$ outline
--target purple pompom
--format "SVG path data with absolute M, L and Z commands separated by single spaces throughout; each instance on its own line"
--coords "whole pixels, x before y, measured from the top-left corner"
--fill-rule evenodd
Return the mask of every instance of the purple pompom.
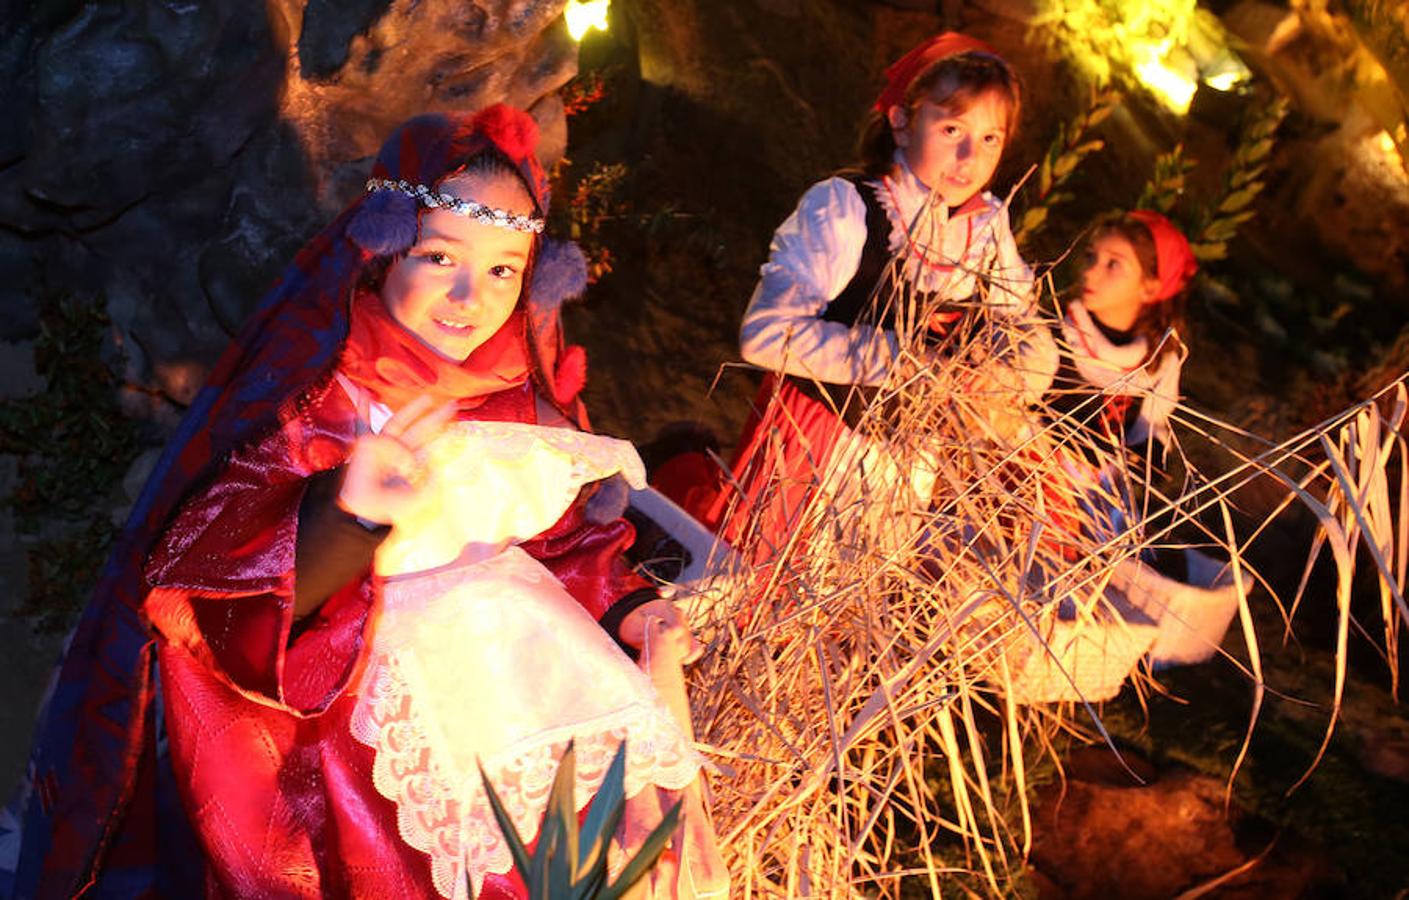
M 404 252 L 414 245 L 418 236 L 417 201 L 412 197 L 394 190 L 378 190 L 365 197 L 360 207 L 348 225 L 347 236 L 365 251 L 378 256 L 392 256 Z
M 543 313 L 556 311 L 564 302 L 579 296 L 585 292 L 587 285 L 587 267 L 585 258 L 578 244 L 568 241 L 544 240 L 539 250 L 528 295 L 535 312 Z

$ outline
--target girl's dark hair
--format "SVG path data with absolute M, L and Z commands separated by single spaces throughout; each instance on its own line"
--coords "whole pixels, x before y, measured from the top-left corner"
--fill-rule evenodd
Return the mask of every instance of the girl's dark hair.
M 438 184 L 459 176 L 477 176 L 485 178 L 509 176 L 521 187 L 533 206 L 534 215 L 545 216 L 547 211 L 540 208 L 531 186 L 526 182 L 520 169 L 495 148 L 489 147 L 479 152 L 438 180 Z M 524 269 L 520 301 L 523 301 L 530 285 L 542 236 L 535 233 L 531 242 L 529 256 Z
M 498 150 L 491 146 L 480 151 L 440 178 L 439 183 L 459 176 L 472 175 L 487 177 L 510 176 L 522 186 L 526 195 L 534 205 L 535 215 L 543 215 L 547 212 L 539 208 L 531 186 L 525 181 L 524 176 L 518 167 Z
M 1177 338 L 1184 328 L 1184 311 L 1187 288 L 1160 302 L 1142 304 L 1133 329 L 1136 335 L 1144 339 L 1151 352 L 1145 362 L 1146 369 L 1153 370 L 1167 354 L 1178 352 L 1183 343 Z M 1090 243 L 1107 236 L 1118 236 L 1129 242 L 1140 265 L 1142 277 L 1159 279 L 1158 260 L 1154 238 L 1149 229 L 1144 223 L 1124 212 L 1116 212 L 1100 219 L 1093 228 L 1088 238 Z M 1166 334 L 1172 330 L 1175 334 L 1166 341 Z
M 912 118 L 921 100 L 928 100 L 960 114 L 978 98 L 990 92 L 999 93 L 1008 103 L 1006 146 L 1013 138 L 1020 118 L 1022 93 L 1019 79 L 1007 62 L 992 53 L 970 51 L 941 59 L 916 77 L 905 91 L 903 105 Z M 869 175 L 882 175 L 890 169 L 897 146 L 886 113 L 872 109 L 862 129 L 857 148 L 860 168 Z

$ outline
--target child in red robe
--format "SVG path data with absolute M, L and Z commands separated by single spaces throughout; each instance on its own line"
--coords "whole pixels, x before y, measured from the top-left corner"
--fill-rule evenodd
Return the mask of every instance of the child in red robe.
M 641 463 L 627 444 L 562 426 L 579 416 L 551 311 L 535 299 L 535 271 L 565 257 L 541 239 L 548 185 L 533 153 L 538 129 L 526 114 L 499 105 L 472 116 L 427 115 L 408 122 L 385 143 L 365 194 L 308 246 L 220 363 L 148 487 L 67 656 L 40 732 L 18 884 L 20 896 L 121 895 L 240 897 L 415 896 L 523 896 L 479 782 L 480 763 L 504 795 L 522 834 L 534 835 L 561 748 L 577 741 L 579 805 L 589 802 L 619 741 L 627 740 L 627 849 L 660 819 L 664 802 L 695 781 L 701 761 L 652 679 L 680 663 L 691 641 L 678 616 L 621 559 L 633 532 L 621 519 L 592 520 L 583 501 L 594 482 L 617 473 L 639 483 Z M 652 874 L 654 895 L 689 896 L 720 890 L 724 877 L 696 792 L 667 860 Z M 648 672 L 635 667 L 612 638 L 644 651 Z

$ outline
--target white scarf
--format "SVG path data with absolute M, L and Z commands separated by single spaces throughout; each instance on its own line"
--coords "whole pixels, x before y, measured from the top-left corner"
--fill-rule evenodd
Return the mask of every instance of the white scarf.
M 1168 435 L 1167 419 L 1178 403 L 1178 382 L 1184 354 L 1182 342 L 1176 352 L 1164 354 L 1152 372 L 1144 365 L 1149 351 L 1148 341 L 1141 336 L 1125 345 L 1115 344 L 1105 335 L 1079 300 L 1068 303 L 1062 323 L 1063 337 L 1078 373 L 1085 382 L 1106 394 L 1138 397 L 1141 401 L 1138 421 L 1126 435 L 1126 444 L 1142 443 L 1151 436 L 1165 442 Z

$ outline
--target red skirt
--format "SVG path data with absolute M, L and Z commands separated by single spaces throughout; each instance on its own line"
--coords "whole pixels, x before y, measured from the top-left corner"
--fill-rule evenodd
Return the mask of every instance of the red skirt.
M 745 426 L 731 467 L 732 477 L 710 507 L 705 523 L 723 536 L 752 563 L 760 564 L 775 558 L 795 535 L 808 505 L 821 484 L 832 453 L 840 437 L 849 431 L 830 404 L 806 392 L 792 379 L 769 375 L 764 379 L 754 403 L 754 411 Z

